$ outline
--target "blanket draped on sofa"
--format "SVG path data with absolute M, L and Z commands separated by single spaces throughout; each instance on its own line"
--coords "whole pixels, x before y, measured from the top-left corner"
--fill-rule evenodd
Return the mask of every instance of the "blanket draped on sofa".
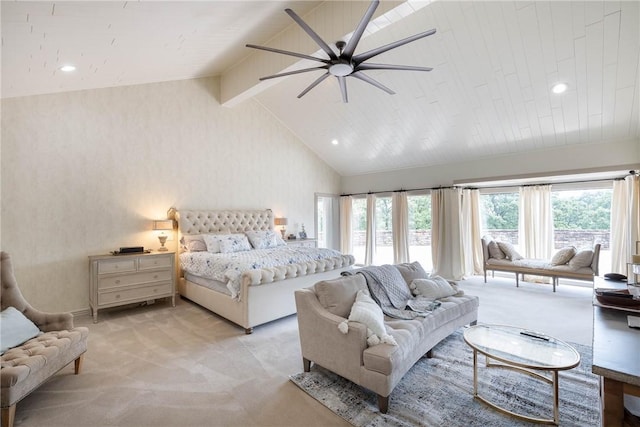
M 382 266 L 371 266 L 360 269 L 354 274 L 360 274 L 365 277 L 369 291 L 372 297 L 381 308 L 384 314 L 393 318 L 409 320 L 424 316 L 436 308 L 440 306 L 440 302 L 419 296 L 414 297 L 411 293 L 408 286 L 399 272 L 393 265 L 384 265 Z M 350 275 L 355 273 L 349 271 L 342 274 L 344 275 Z

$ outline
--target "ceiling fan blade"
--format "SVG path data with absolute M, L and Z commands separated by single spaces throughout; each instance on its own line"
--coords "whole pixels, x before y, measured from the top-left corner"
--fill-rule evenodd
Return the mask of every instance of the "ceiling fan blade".
M 335 52 L 324 42 L 314 30 L 310 27 L 292 10 L 287 8 L 285 11 L 313 40 L 324 50 L 331 59 L 337 59 Z
M 395 92 L 377 81 L 370 77 L 360 72 L 354 72 L 349 76 L 357 78 L 374 86 L 392 95 L 396 93 Z
M 359 42 L 379 3 L 379 0 L 375 0 L 371 2 L 368 8 L 354 32 L 351 38 L 346 45 L 341 55 L 348 58 L 352 57 Z
M 431 35 L 435 33 L 437 29 L 433 29 L 425 32 L 414 35 L 392 43 L 376 48 L 353 57 L 353 61 L 356 65 L 373 57 L 380 54 L 411 42 Z
M 348 99 L 346 81 L 346 77 L 344 76 L 337 76 L 342 96 L 343 103 L 348 103 Z
M 396 70 L 419 71 L 431 71 L 434 69 L 430 67 L 410 66 L 400 65 L 378 64 L 366 63 L 362 63 L 355 68 L 355 71 L 372 70 Z
M 330 62 L 325 59 L 313 57 L 313 56 L 303 54 L 274 48 L 255 45 L 251 44 L 247 44 L 246 47 L 261 50 L 283 54 L 311 60 L 326 63 Z
M 327 70 L 327 73 L 323 74 L 297 96 L 297 98 L 301 98 L 303 96 L 320 83 L 328 77 L 330 76 L 330 74 Z
M 258 78 L 261 81 L 291 75 L 303 73 L 313 71 L 324 69 L 328 69 L 328 66 L 322 66 L 320 67 L 316 67 L 303 69 L 287 72 L 272 75 Z

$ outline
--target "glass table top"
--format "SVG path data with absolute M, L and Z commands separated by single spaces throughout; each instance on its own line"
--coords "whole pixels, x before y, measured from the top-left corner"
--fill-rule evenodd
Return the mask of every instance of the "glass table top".
M 466 329 L 464 333 L 464 339 L 472 348 L 489 357 L 510 364 L 532 369 L 555 370 L 561 370 L 570 369 L 578 365 L 580 361 L 580 355 L 574 348 L 562 341 L 539 332 L 525 330 L 517 327 L 498 325 L 477 325 Z

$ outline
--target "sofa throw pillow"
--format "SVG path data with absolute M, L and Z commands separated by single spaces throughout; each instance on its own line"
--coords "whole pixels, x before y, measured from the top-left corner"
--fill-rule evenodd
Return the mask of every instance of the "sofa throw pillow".
M 30 339 L 40 334 L 38 327 L 21 312 L 13 307 L 8 307 L 0 313 L 0 354 L 4 354 L 9 349 L 20 345 Z
M 507 242 L 497 242 L 497 244 L 500 249 L 504 254 L 506 258 L 507 259 L 513 261 L 523 259 L 522 255 L 519 254 L 511 243 Z
M 569 246 L 561 249 L 553 256 L 550 262 L 553 265 L 563 265 L 568 263 L 576 254 L 576 248 L 573 246 Z
M 439 276 L 433 276 L 427 279 L 416 279 L 410 284 L 410 288 L 415 296 L 422 296 L 429 299 L 439 299 L 455 295 L 458 291 L 445 279 Z
M 365 277 L 361 274 L 352 274 L 335 279 L 321 281 L 316 283 L 313 288 L 322 307 L 331 313 L 340 317 L 347 318 L 354 303 L 358 290 L 367 290 L 367 283 Z
M 233 234 L 229 235 L 226 235 L 219 240 L 220 253 L 231 253 L 243 251 L 247 251 L 252 249 L 246 235 L 242 234 Z
M 505 259 L 506 255 L 504 253 L 500 248 L 497 242 L 492 240 L 488 244 L 488 249 L 490 257 L 490 258 L 499 259 Z
M 576 253 L 576 255 L 572 257 L 569 261 L 569 266 L 577 269 L 579 268 L 590 267 L 593 261 L 594 252 L 590 249 L 582 250 Z
M 429 275 L 424 269 L 419 262 L 416 261 L 411 263 L 406 263 L 396 264 L 395 266 L 407 284 L 410 285 L 413 280 L 418 279 L 425 279 L 429 277 Z
M 276 233 L 272 230 L 262 230 L 258 231 L 246 231 L 245 233 L 254 249 L 264 249 L 276 247 L 278 243 L 276 239 Z
M 398 345 L 393 336 L 387 333 L 384 323 L 384 315 L 381 308 L 377 304 L 370 296 L 367 290 L 358 290 L 355 301 L 351 309 L 348 319 L 342 322 L 338 325 L 338 329 L 344 334 L 348 334 L 348 321 L 358 322 L 364 324 L 367 328 L 367 340 L 368 346 L 373 346 L 381 343 L 385 343 L 393 345 Z

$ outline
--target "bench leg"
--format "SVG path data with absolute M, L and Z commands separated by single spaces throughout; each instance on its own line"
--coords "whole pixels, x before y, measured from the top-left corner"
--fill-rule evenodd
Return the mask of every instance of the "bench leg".
M 75 373 L 76 375 L 80 374 L 82 367 L 84 357 L 84 353 L 83 353 L 74 361 L 75 369 Z
M 558 278 L 556 277 L 552 277 L 553 292 L 556 292 L 556 287 L 558 283 Z
M 484 283 L 487 283 L 487 272 L 485 268 L 484 273 Z
M 517 273 L 515 273 L 516 279 L 516 287 L 519 287 L 519 274 Z
M 1 412 L 2 422 L 2 427 L 13 427 L 15 416 L 16 405 L 14 402 L 14 404 L 6 408 L 2 408 Z
M 304 372 L 310 372 L 311 362 L 309 359 L 303 358 L 303 366 Z

